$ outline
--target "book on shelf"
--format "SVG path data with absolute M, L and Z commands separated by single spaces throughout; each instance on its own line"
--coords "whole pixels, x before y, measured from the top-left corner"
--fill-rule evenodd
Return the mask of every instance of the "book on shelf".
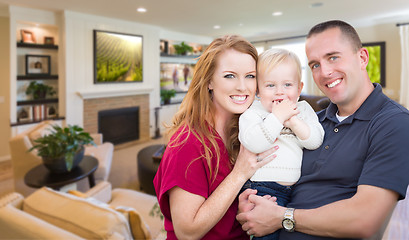
M 33 108 L 33 121 L 40 121 L 45 119 L 47 115 L 46 112 L 47 108 L 46 108 L 45 104 L 41 104 L 39 105 L 35 105 L 31 108 Z

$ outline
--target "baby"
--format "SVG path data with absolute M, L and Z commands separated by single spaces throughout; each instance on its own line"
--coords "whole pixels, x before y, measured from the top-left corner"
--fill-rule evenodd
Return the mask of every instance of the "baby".
M 248 188 L 256 189 L 259 196 L 269 195 L 276 197 L 278 205 L 285 206 L 289 202 L 291 195 L 291 186 L 300 178 L 303 148 L 312 150 L 318 148 L 323 142 L 324 132 L 316 114 L 310 105 L 306 101 L 297 102 L 303 87 L 301 80 L 301 66 L 298 57 L 293 53 L 284 49 L 270 49 L 260 54 L 257 66 L 258 97 L 249 108 L 239 118 L 239 140 L 247 149 L 255 153 L 261 153 L 276 145 L 280 146 L 276 153 L 277 157 L 271 162 L 259 169 L 243 187 L 243 191 Z M 278 239 L 278 232 L 263 237 L 254 239 Z

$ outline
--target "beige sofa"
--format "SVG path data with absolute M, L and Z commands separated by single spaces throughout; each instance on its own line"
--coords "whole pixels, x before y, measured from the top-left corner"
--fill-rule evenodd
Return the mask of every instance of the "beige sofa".
M 29 152 L 28 151 L 33 145 L 33 141 L 39 137 L 43 136 L 50 133 L 51 125 L 58 124 L 54 121 L 44 121 L 36 125 L 10 139 L 9 143 L 12 163 L 15 187 L 14 191 L 18 192 L 25 196 L 26 196 L 35 191 L 36 189 L 28 187 L 24 182 L 24 177 L 27 172 L 34 167 L 42 163 L 42 158 L 36 155 L 36 150 Z M 102 143 L 102 134 L 91 134 L 97 146 L 86 146 L 85 151 L 85 155 L 91 155 L 98 159 L 99 165 L 94 175 L 96 183 L 107 180 L 110 172 L 114 148 L 113 144 L 108 142 Z M 78 189 L 84 191 L 90 189 L 86 178 L 77 183 L 78 185 Z
M 15 192 L 7 195 L 0 199 L 0 239 L 165 239 L 166 235 L 163 229 L 163 221 L 159 214 L 151 214 L 157 210 L 157 201 L 155 196 L 128 189 L 111 189 L 111 184 L 105 181 L 100 183 L 85 193 L 87 198 L 46 188 L 39 189 L 25 199 L 21 194 Z M 139 215 L 139 222 L 132 221 L 130 212 Z

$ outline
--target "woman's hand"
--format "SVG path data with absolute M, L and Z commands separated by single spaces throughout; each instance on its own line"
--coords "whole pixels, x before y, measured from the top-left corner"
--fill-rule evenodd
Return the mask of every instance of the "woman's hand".
M 273 153 L 278 149 L 278 146 L 275 146 L 268 150 L 262 153 L 258 154 L 253 153 L 248 150 L 242 145 L 241 145 L 239 154 L 238 155 L 237 159 L 232 172 L 238 173 L 241 176 L 246 180 L 252 177 L 256 170 L 265 165 L 274 159 L 277 156 Z
M 263 236 L 272 233 L 277 230 L 281 228 L 281 222 L 286 208 L 279 206 L 276 202 L 276 198 L 271 198 L 258 196 L 249 192 L 244 191 L 239 197 L 239 206 L 241 206 L 241 210 L 247 210 L 251 203 L 253 208 L 253 209 L 249 211 L 240 211 L 236 218 L 242 225 L 242 229 L 248 233 L 248 235 Z

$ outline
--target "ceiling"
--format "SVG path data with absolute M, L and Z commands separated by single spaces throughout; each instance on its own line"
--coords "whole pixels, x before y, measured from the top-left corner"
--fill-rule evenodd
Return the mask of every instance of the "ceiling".
M 319 22 L 332 19 L 341 19 L 348 22 L 357 27 L 383 23 L 395 23 L 399 21 L 409 21 L 409 0 L 403 0 L 284 0 L 209 0 L 205 1 L 191 0 L 67 0 L 0 0 L 0 8 L 6 9 L 8 4 L 19 6 L 55 11 L 61 11 L 66 10 L 142 23 L 157 26 L 167 30 L 210 37 L 214 38 L 226 34 L 238 34 L 253 40 L 262 37 L 269 36 L 275 38 L 295 36 L 306 34 L 310 27 Z M 139 13 L 135 10 L 139 7 L 143 7 L 148 10 L 144 13 Z M 272 12 L 281 11 L 282 16 L 273 16 Z M 214 25 L 219 25 L 220 29 L 214 29 Z M 311 6 L 322 4 L 317 7 Z

